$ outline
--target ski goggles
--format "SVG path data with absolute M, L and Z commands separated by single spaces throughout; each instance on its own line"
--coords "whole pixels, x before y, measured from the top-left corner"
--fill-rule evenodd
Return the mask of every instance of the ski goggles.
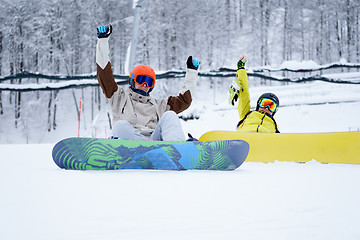
M 267 98 L 263 98 L 263 100 L 262 98 L 259 104 L 259 107 L 264 108 L 268 108 L 271 112 L 275 112 L 277 108 L 277 103 L 272 100 Z
M 146 84 L 148 88 L 153 88 L 155 84 L 155 80 L 152 78 L 148 76 L 143 75 L 139 75 L 137 76 L 136 76 L 134 80 L 137 84 L 142 85 Z

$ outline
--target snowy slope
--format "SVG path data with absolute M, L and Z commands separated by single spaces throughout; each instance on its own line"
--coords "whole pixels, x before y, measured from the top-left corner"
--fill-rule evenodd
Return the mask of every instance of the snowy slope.
M 321 164 L 316 162 L 302 164 L 277 162 L 272 164 L 252 163 L 244 163 L 238 170 L 230 172 L 192 171 L 182 172 L 160 171 L 68 171 L 59 169 L 51 162 L 51 152 L 52 144 L 40 144 L 36 145 L 1 145 L 0 176 L 0 239 L 77 239 L 244 239 L 360 239 L 360 231 L 358 227 L 360 194 L 358 187 L 360 180 L 360 165 Z
M 95 172 L 67 171 L 59 169 L 52 161 L 51 156 L 53 144 L 0 145 L 0 239 L 85 239 L 261 239 L 360 239 L 358 224 L 360 213 L 360 191 L 358 190 L 360 181 L 360 165 L 322 164 L 313 161 L 305 164 L 289 163 L 244 163 L 237 171 L 227 172 L 195 171 L 180 172 L 162 171 L 117 171 Z M 359 130 L 360 126 L 359 117 L 360 85 L 342 85 L 318 82 L 313 83 L 279 86 L 257 86 L 251 87 L 252 106 L 261 92 L 268 91 L 274 92 L 279 96 L 282 107 L 275 116 L 282 132 L 319 132 Z M 200 97 L 210 93 L 208 89 L 200 89 L 194 105 L 183 114 L 199 114 L 199 120 L 182 121 L 184 130 L 198 137 L 204 132 L 217 129 L 222 130 L 233 130 L 238 120 L 237 110 L 227 105 L 226 94 L 214 94 L 214 101 Z

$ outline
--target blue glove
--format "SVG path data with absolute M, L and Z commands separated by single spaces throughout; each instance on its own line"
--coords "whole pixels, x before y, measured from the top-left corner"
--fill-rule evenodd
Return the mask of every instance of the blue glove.
M 200 61 L 197 60 L 193 58 L 193 61 L 192 62 L 194 67 L 197 69 L 200 64 Z
M 97 28 L 97 34 L 98 38 L 107 38 L 112 32 L 112 25 L 104 25 Z
M 187 60 L 187 68 L 197 70 L 200 64 L 201 63 L 197 60 L 193 58 L 191 57 L 193 56 L 189 56 Z

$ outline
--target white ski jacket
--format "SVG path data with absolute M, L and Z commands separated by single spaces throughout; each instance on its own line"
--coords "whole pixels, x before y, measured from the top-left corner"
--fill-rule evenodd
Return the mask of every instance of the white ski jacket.
M 187 69 L 182 93 L 177 96 L 171 96 L 167 99 L 155 99 L 148 96 L 144 96 L 131 90 L 131 88 L 122 88 L 117 85 L 114 79 L 109 58 L 109 51 L 108 38 L 98 39 L 96 51 L 97 77 L 99 83 L 106 97 L 108 98 L 112 115 L 112 124 L 119 120 L 126 120 L 142 133 L 143 135 L 148 136 L 153 132 L 160 118 L 165 112 L 170 110 L 179 113 L 187 109 L 190 105 L 192 101 L 192 93 L 194 93 L 197 84 L 198 76 L 198 71 L 191 69 Z

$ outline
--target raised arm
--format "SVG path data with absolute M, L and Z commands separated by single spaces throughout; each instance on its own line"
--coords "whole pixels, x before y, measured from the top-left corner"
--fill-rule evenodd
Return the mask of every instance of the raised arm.
M 113 76 L 113 74 L 109 57 L 109 42 L 108 44 L 109 37 L 112 32 L 112 25 L 103 25 L 105 26 L 98 27 L 97 30 L 98 39 L 96 49 L 97 77 L 98 81 L 104 93 L 107 98 L 111 98 L 113 94 L 117 91 L 118 87 Z
M 245 56 L 242 56 L 239 60 L 237 64 L 237 71 L 236 76 L 230 88 L 229 89 L 230 96 L 229 97 L 229 103 L 234 106 L 236 101 L 239 100 L 238 107 L 238 109 L 240 120 L 244 118 L 246 114 L 250 111 L 250 98 L 248 80 L 247 73 L 244 67 L 247 60 Z
M 200 64 L 200 62 L 195 59 L 192 58 L 192 56 L 189 56 L 187 60 L 187 66 L 184 83 L 183 88 L 183 93 L 181 93 L 177 96 L 170 96 L 168 99 L 168 105 L 170 106 L 170 110 L 174 111 L 177 113 L 179 113 L 185 110 L 191 105 L 192 99 L 192 98 L 195 94 L 198 78 L 198 71 L 197 71 Z

